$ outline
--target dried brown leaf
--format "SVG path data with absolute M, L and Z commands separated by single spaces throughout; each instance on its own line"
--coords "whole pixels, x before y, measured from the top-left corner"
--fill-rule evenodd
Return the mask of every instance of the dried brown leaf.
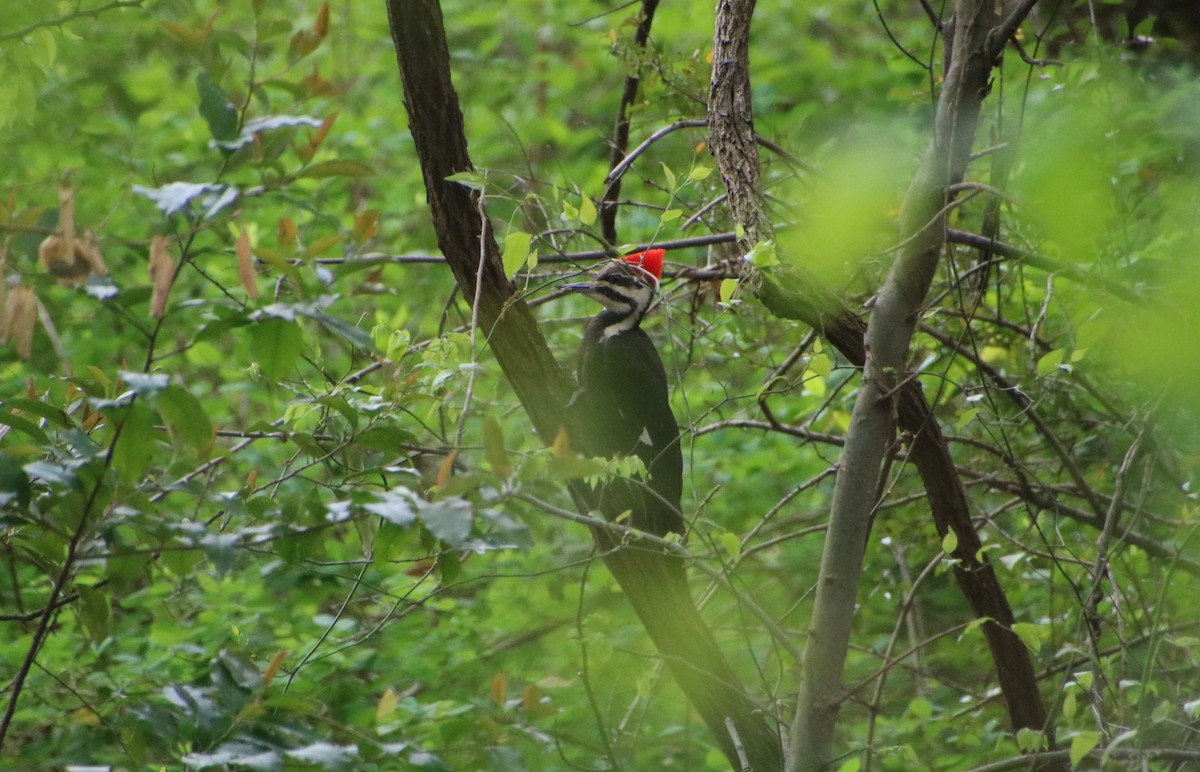
M 235 249 L 237 260 L 238 274 L 240 282 L 252 300 L 257 300 L 259 293 L 257 282 L 257 275 L 253 266 L 252 251 L 248 231 L 242 230 L 236 242 Z
M 159 320 L 164 314 L 167 301 L 175 274 L 175 264 L 168 251 L 170 239 L 164 236 L 155 236 L 152 240 L 150 251 L 149 275 L 152 286 L 152 294 L 150 306 L 150 317 Z

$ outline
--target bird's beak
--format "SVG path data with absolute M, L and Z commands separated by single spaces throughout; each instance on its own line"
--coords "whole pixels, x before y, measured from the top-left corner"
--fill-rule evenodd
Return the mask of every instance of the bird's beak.
M 569 292 L 586 292 L 593 289 L 593 284 L 590 282 L 582 282 L 580 283 L 574 283 L 563 285 L 562 289 Z

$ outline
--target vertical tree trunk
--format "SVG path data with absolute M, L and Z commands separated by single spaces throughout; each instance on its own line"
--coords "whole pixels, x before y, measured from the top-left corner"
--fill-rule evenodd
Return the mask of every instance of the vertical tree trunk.
M 910 451 L 927 493 L 938 534 L 953 532 L 958 536 L 955 576 L 977 617 L 988 619 L 983 627 L 1014 728 L 1049 729 L 1028 650 L 1011 630 L 1014 615 L 991 567 L 979 554 L 980 542 L 971 521 L 966 495 L 942 435 L 916 380 L 901 378 L 914 319 L 900 308 L 916 308 L 928 287 L 944 237 L 944 223 L 938 214 L 946 201 L 946 184 L 961 178 L 973 138 L 981 101 L 987 92 L 987 78 L 998 51 L 1032 4 L 1026 2 L 1008 18 L 998 36 L 983 4 L 967 3 L 958 11 L 970 32 L 950 42 L 948 64 L 957 64 L 939 102 L 935 143 L 908 195 L 902 239 L 912 237 L 890 280 L 890 316 L 904 319 L 897 335 L 878 327 L 871 346 L 891 349 L 887 386 L 880 388 L 880 364 L 865 340 L 868 325 L 829 290 L 789 260 L 770 276 L 766 272 L 750 275 L 750 285 L 762 302 L 777 315 L 802 320 L 819 330 L 836 349 L 874 381 L 874 395 L 856 413 L 851 432 L 870 435 L 873 447 L 847 447 L 839 475 L 837 511 L 855 510 L 863 519 L 853 519 L 828 542 L 817 591 L 826 603 L 815 617 L 805 667 L 804 690 L 792 737 L 790 763 L 806 758 L 819 765 L 827 759 L 841 693 L 841 674 L 881 455 L 894 433 L 894 419 L 912 436 Z M 709 102 L 710 144 L 727 187 L 734 218 L 746 234 L 738 243 L 744 252 L 775 237 L 763 206 L 750 96 L 748 34 L 755 0 L 720 0 L 715 27 L 713 72 Z

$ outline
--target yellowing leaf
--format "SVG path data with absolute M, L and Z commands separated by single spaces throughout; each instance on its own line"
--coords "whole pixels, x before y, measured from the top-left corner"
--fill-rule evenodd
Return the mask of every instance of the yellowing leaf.
M 287 654 L 286 650 L 279 650 L 272 658 L 264 672 L 262 683 L 264 688 L 270 685 L 277 674 Z
M 353 231 L 354 236 L 357 241 L 362 242 L 368 241 L 376 236 L 378 232 L 380 219 L 380 214 L 378 210 L 372 209 L 368 209 L 356 216 Z
M 336 159 L 311 165 L 302 170 L 297 176 L 304 178 L 324 178 L 340 176 L 353 177 L 363 177 L 373 175 L 374 169 L 370 166 L 361 162 L 343 159 Z
M 445 486 L 452 476 L 453 472 L 454 463 L 458 453 L 458 449 L 452 449 L 444 458 L 439 468 L 436 480 L 436 484 L 439 488 Z
M 328 2 L 324 2 L 321 7 L 314 22 L 313 32 L 319 39 L 323 39 L 327 36 L 329 29 L 329 6 Z
M 491 416 L 487 416 L 484 420 L 483 431 L 484 448 L 487 461 L 493 472 L 502 477 L 508 477 L 512 471 L 506 452 L 502 430 L 498 420 Z
M 721 281 L 719 288 L 719 298 L 721 303 L 728 303 L 731 299 L 738 285 L 737 279 L 726 278 Z
M 398 697 L 394 689 L 389 687 L 380 698 L 377 704 L 375 715 L 376 723 L 382 723 L 394 713 L 398 702 Z
M 1101 738 L 1099 732 L 1080 732 L 1072 738 L 1070 749 L 1071 766 L 1075 767 L 1079 766 L 1084 759 L 1099 743 Z
M 277 236 L 280 246 L 290 246 L 296 243 L 298 236 L 298 231 L 294 221 L 285 216 L 279 218 L 277 226 Z
M 723 549 L 727 552 L 731 559 L 735 561 L 739 558 L 741 549 L 741 543 L 736 533 L 725 531 L 720 536 L 720 542 Z
M 581 196 L 581 204 L 579 212 L 579 218 L 581 223 L 586 226 L 590 226 L 595 223 L 597 216 L 597 210 L 591 198 L 585 194 Z
M 257 276 L 253 266 L 249 232 L 243 229 L 237 239 L 235 245 L 239 281 L 252 300 L 257 300 L 259 293 L 257 282 Z
M 506 234 L 502 259 L 505 275 L 510 278 L 527 262 L 530 253 L 531 235 L 521 231 L 514 231 Z
M 491 698 L 494 704 L 503 709 L 507 699 L 507 677 L 502 673 L 496 673 L 493 677 L 491 683 Z

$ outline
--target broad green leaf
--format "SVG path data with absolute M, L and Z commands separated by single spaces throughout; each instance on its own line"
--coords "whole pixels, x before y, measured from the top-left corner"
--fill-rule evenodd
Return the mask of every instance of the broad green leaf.
M 3 401 L 4 407 L 26 413 L 30 413 L 46 420 L 60 427 L 66 428 L 72 425 L 70 420 L 61 408 L 36 399 L 20 398 L 11 398 Z
M 373 174 L 374 170 L 370 165 L 358 161 L 343 159 L 335 159 L 314 164 L 306 167 L 299 172 L 297 176 L 304 178 L 354 177 L 365 177 Z
M 6 425 L 24 433 L 43 445 L 49 444 L 50 441 L 46 434 L 32 421 L 24 417 L 5 411 L 0 410 L 0 424 Z
M 353 744 L 345 745 L 336 745 L 323 741 L 313 743 L 302 748 L 286 751 L 286 755 L 307 764 L 318 766 L 325 769 L 339 770 L 351 768 L 354 764 L 354 759 L 359 756 L 358 746 Z
M 200 540 L 200 544 L 206 557 L 210 560 L 219 576 L 225 576 L 235 568 L 240 551 L 240 537 L 235 533 L 211 533 L 206 535 Z
M 660 220 L 664 223 L 672 221 L 679 218 L 684 213 L 679 209 L 672 209 L 664 211 L 661 215 Z
M 300 355 L 302 344 L 302 336 L 299 326 L 294 322 L 289 322 L 279 318 L 267 318 L 260 321 L 252 327 L 253 352 L 264 376 L 271 381 L 277 381 L 292 374 Z
M 1036 367 L 1036 371 L 1039 376 L 1047 376 L 1057 372 L 1059 365 L 1063 362 L 1064 352 L 1062 349 L 1055 349 L 1042 356 L 1038 361 Z
M 1101 737 L 1100 732 L 1080 732 L 1072 737 L 1070 748 L 1070 757 L 1072 766 L 1079 766 L 1086 756 L 1099 744 Z
M 674 191 L 677 186 L 676 176 L 666 163 L 661 163 L 661 167 L 665 178 L 667 182 L 667 186 L 668 190 Z
M 460 546 L 470 534 L 473 521 L 473 514 L 470 502 L 460 498 L 448 498 L 423 505 L 420 511 L 421 520 L 429 531 L 436 537 L 447 544 L 454 547 Z
M 1032 752 L 1042 750 L 1046 744 L 1046 738 L 1044 733 L 1038 730 L 1027 728 L 1022 728 L 1017 733 L 1017 744 L 1019 749 L 1023 752 Z
M 694 181 L 701 181 L 709 177 L 713 170 L 707 166 L 699 165 L 694 167 L 693 167 L 689 174 L 689 180 Z
M 720 542 L 722 547 L 733 561 L 737 561 L 740 556 L 742 543 L 736 533 L 725 531 L 720 534 Z
M 379 500 L 363 505 L 365 510 L 382 518 L 386 521 L 396 526 L 405 527 L 415 523 L 417 518 L 416 509 L 417 499 L 413 492 L 405 488 L 398 488 L 383 492 L 379 496 Z
M 832 373 L 833 369 L 833 362 L 827 354 L 821 353 L 811 357 L 808 363 L 808 369 L 817 375 L 823 378 L 829 377 Z
M 1032 650 L 1036 652 L 1040 649 L 1044 638 L 1044 633 L 1042 629 L 1035 624 L 1027 623 L 1014 623 L 1012 626 L 1012 631 Z
M 201 459 L 206 457 L 212 446 L 215 437 L 212 423 L 200 403 L 189 391 L 178 385 L 170 385 L 158 395 L 155 404 L 172 440 L 173 444 L 180 445 L 191 455 Z
M 80 585 L 76 589 L 79 595 L 78 613 L 83 624 L 93 642 L 99 643 L 108 637 L 110 629 L 111 606 L 109 594 L 106 589 Z
M 532 238 L 531 234 L 520 231 L 513 231 L 506 234 L 502 260 L 505 273 L 508 278 L 512 278 L 517 272 L 528 260 Z
M 502 477 L 508 477 L 512 471 L 505 446 L 504 437 L 499 421 L 494 417 L 489 415 L 484 418 L 483 433 L 485 456 L 492 471 Z
M 122 481 L 128 484 L 135 484 L 141 481 L 153 458 L 157 449 L 153 415 L 144 400 L 139 400 L 130 406 L 113 410 L 109 415 L 109 424 L 120 429 L 112 455 L 112 463 Z
M 17 461 L 5 452 L 0 451 L 0 510 L 10 501 L 15 501 L 18 507 L 23 510 L 28 508 L 31 500 L 31 482 L 28 474 Z
M 447 181 L 455 182 L 470 188 L 478 190 L 482 190 L 485 186 L 487 182 L 487 174 L 486 170 L 467 170 L 454 173 L 446 177 Z
M 956 532 L 952 530 L 949 530 L 942 539 L 941 544 L 943 552 L 948 555 L 952 555 L 957 548 L 958 544 L 958 538 Z
M 579 212 L 579 218 L 581 223 L 586 226 L 590 226 L 594 224 L 597 218 L 597 211 L 595 206 L 591 199 L 587 194 L 581 195 L 581 204 Z
M 279 129 L 300 126 L 306 126 L 314 128 L 321 128 L 323 121 L 311 116 L 273 115 L 247 121 L 236 138 L 224 141 L 217 141 L 220 146 L 230 150 L 235 150 L 256 141 L 261 133 Z
M 721 302 L 727 303 L 731 300 L 738 285 L 738 280 L 727 278 L 722 280 L 719 289 L 719 297 Z
M 209 126 L 212 137 L 219 142 L 233 139 L 238 134 L 238 111 L 220 87 L 204 69 L 196 77 L 196 86 L 199 97 L 199 112 Z

